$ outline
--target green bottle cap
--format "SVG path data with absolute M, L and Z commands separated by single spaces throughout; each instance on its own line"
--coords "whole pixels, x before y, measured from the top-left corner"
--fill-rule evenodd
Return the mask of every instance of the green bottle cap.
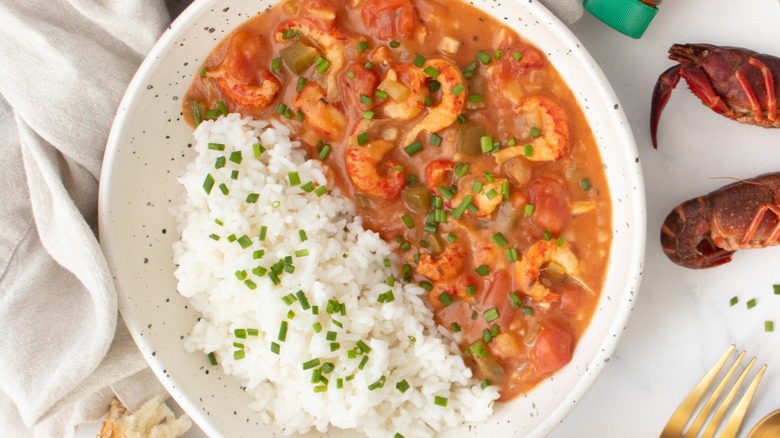
M 638 0 L 584 0 L 584 7 L 597 18 L 616 30 L 628 36 L 636 39 L 640 38 L 656 14 L 658 9 L 647 5 Z

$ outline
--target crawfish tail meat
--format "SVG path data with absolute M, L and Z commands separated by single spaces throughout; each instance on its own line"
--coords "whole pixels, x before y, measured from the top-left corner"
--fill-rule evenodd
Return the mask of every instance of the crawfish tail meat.
M 740 180 L 716 190 L 706 195 L 689 200 L 677 206 L 667 217 L 661 229 L 660 238 L 664 253 L 675 263 L 681 266 L 694 269 L 709 268 L 729 262 L 735 250 L 767 247 L 780 244 L 780 172 L 766 174 L 747 180 Z
M 715 112 L 742 123 L 752 124 L 768 128 L 780 128 L 777 99 L 780 94 L 780 58 L 737 47 L 722 47 L 706 44 L 674 44 L 669 51 L 669 58 L 678 63 L 661 74 L 656 82 L 652 97 L 651 108 L 651 135 L 653 144 L 657 149 L 657 130 L 661 113 L 668 101 L 672 91 L 682 77 L 685 80 L 693 93 Z

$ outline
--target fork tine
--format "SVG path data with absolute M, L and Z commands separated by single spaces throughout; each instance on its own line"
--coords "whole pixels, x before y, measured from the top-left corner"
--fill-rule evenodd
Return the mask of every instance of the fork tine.
M 754 378 L 746 391 L 735 408 L 724 428 L 720 436 L 722 438 L 732 438 L 736 437 L 738 431 L 748 407 L 766 370 L 767 367 L 765 363 L 760 369 Z M 751 362 L 751 364 L 755 361 L 755 357 Z
M 754 364 L 756 360 L 754 357 L 748 364 L 740 375 L 727 394 L 716 411 L 706 430 L 702 437 L 703 438 L 711 438 L 719 426 L 725 414 Z M 745 353 L 743 352 L 733 367 L 734 369 L 738 365 Z
M 690 434 L 693 436 L 697 435 L 701 429 L 705 421 L 709 417 L 713 407 L 736 371 L 746 352 L 743 351 L 738 357 L 720 381 L 707 400 L 700 411 L 694 422 L 689 429 L 685 436 Z M 733 395 L 730 391 L 727 397 L 716 411 L 716 415 L 710 423 L 709 428 L 705 432 L 705 437 L 714 423 L 716 428 L 720 421 L 717 416 L 721 411 L 724 404 L 727 408 L 731 402 L 730 395 L 733 399 Z M 734 391 L 734 388 L 739 388 L 740 380 L 734 386 L 731 391 Z
M 661 436 L 680 436 L 683 428 L 712 383 L 722 368 L 736 348 L 736 345 L 731 345 L 699 382 L 679 406 L 670 419 L 662 432 Z

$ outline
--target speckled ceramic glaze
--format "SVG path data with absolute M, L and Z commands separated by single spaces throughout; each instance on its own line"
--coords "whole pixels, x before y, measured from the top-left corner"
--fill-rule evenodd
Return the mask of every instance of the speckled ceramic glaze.
M 248 406 L 251 398 L 242 391 L 242 384 L 210 364 L 203 353 L 186 353 L 182 343 L 198 317 L 176 290 L 171 244 L 178 239 L 175 221 L 169 210 L 183 192 L 176 179 L 191 157 L 191 128 L 183 121 L 181 99 L 209 51 L 238 24 L 271 6 L 276 0 L 198 0 L 184 12 L 156 44 L 131 83 L 120 106 L 107 146 L 100 188 L 100 237 L 119 290 L 121 313 L 145 358 L 171 394 L 209 436 L 229 438 L 282 436 L 282 432 L 263 424 Z M 632 308 L 641 277 L 646 223 L 644 189 L 635 143 L 619 102 L 598 66 L 569 30 L 538 2 L 476 0 L 472 3 L 492 13 L 544 51 L 574 92 L 590 123 L 601 150 L 613 201 L 613 241 L 607 281 L 591 325 L 579 343 L 571 363 L 528 394 L 510 403 L 498 404 L 494 416 L 484 423 L 466 424 L 441 435 L 449 437 L 507 436 L 541 436 L 553 429 L 584 395 L 613 353 Z M 355 432 L 332 431 L 329 437 L 356 436 Z

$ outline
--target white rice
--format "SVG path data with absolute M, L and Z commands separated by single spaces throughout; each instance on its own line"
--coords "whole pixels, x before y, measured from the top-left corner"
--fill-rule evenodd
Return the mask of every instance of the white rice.
M 186 199 L 175 210 L 182 239 L 174 246 L 178 289 L 202 315 L 184 344 L 189 351 L 212 352 L 225 371 L 240 380 L 255 400 L 251 405 L 264 422 L 276 425 L 286 434 L 304 433 L 314 428 L 323 433 L 332 426 L 360 431 L 370 437 L 426 437 L 466 421 L 481 421 L 489 416 L 498 393 L 495 387 L 480 388 L 446 330 L 438 330 L 424 301 L 424 291 L 415 284 L 404 283 L 384 261 L 395 260 L 390 247 L 375 232 L 364 230 L 349 201 L 335 193 L 321 195 L 301 189 L 311 180 L 317 188 L 327 184 L 324 166 L 320 160 L 307 160 L 296 142 L 289 141 L 289 131 L 283 124 L 252 121 L 234 114 L 201 123 L 195 132 L 196 157 L 179 180 L 186 189 Z M 267 269 L 287 256 L 292 256 L 293 273 L 281 272 L 277 286 L 267 274 L 252 273 L 259 265 Z M 312 383 L 313 372 L 329 362 L 334 370 L 323 374 L 329 382 Z M 310 309 L 297 299 L 289 305 L 282 298 L 303 290 Z M 328 300 L 344 304 L 345 313 L 327 314 Z M 208 173 L 216 180 L 208 196 L 203 186 Z M 236 338 L 236 330 L 257 329 L 257 335 Z M 333 332 L 340 347 L 334 352 L 326 333 Z M 305 371 L 302 364 L 318 358 L 320 366 Z M 252 145 L 259 142 L 266 150 L 256 159 Z M 379 297 L 391 290 L 394 300 L 380 304 Z M 278 340 L 283 320 L 288 325 L 285 341 Z M 288 173 L 297 171 L 301 184 L 292 185 Z M 229 159 L 236 150 L 243 156 L 240 164 Z M 410 388 L 403 393 L 396 386 L 405 379 Z M 209 149 L 209 143 L 226 145 L 223 151 Z M 247 236 L 252 244 L 242 249 L 240 237 Z M 227 159 L 224 167 L 214 168 L 219 156 Z M 262 226 L 268 227 L 264 242 L 259 239 Z M 252 192 L 259 196 L 254 204 L 246 201 Z M 359 340 L 371 349 L 367 354 L 360 350 Z M 436 403 L 436 397 L 445 398 L 446 407 Z M 396 275 L 394 286 L 388 286 L 388 277 Z M 272 352 L 272 343 L 279 344 L 279 354 Z M 230 193 L 224 195 L 219 185 L 223 183 Z M 369 357 L 362 370 L 358 367 L 364 357 Z M 260 259 L 255 258 L 258 250 L 266 251 Z M 315 392 L 315 387 L 327 387 L 325 392 Z M 305 231 L 306 241 L 302 241 L 299 230 Z M 317 333 L 313 327 L 318 322 L 322 329 Z M 230 178 L 237 169 L 237 179 Z

